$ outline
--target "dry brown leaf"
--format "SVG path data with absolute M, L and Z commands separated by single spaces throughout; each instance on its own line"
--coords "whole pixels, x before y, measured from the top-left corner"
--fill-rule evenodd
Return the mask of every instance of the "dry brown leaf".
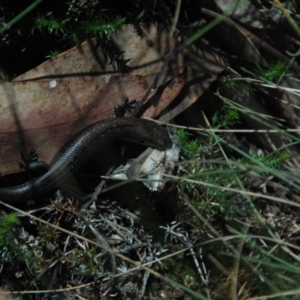
M 104 77 L 80 77 L 65 79 L 29 81 L 25 82 L 8 82 L 0 85 L 0 95 L 2 100 L 0 108 L 0 138 L 1 142 L 0 171 L 2 175 L 17 171 L 20 158 L 19 149 L 26 153 L 34 146 L 36 147 L 41 159 L 50 162 L 53 156 L 68 137 L 73 135 L 88 125 L 100 120 L 114 116 L 114 106 L 127 98 L 132 99 L 142 97 L 148 86 L 144 77 L 127 75 L 120 76 L 116 75 Z M 50 89 L 50 82 L 56 87 Z
M 125 25 L 121 33 L 114 37 L 107 51 L 113 52 L 118 59 L 123 61 L 125 65 L 124 69 L 130 70 L 130 74 L 142 75 L 147 76 L 148 85 L 150 85 L 161 68 L 164 55 L 175 48 L 176 44 L 180 41 L 170 38 L 168 29 L 161 31 L 153 25 L 147 28 L 143 28 L 143 37 L 137 33 L 133 25 Z M 203 49 L 199 49 L 194 46 L 186 49 L 171 61 L 169 67 L 160 80 L 161 85 L 179 74 L 187 67 L 187 80 L 189 88 L 186 92 L 185 97 L 178 102 L 178 106 L 161 118 L 167 121 L 179 114 L 195 102 L 224 69 L 225 64 L 222 60 L 208 45 Z M 73 48 L 55 58 L 48 61 L 36 68 L 16 78 L 18 80 L 30 79 L 42 76 L 54 76 L 57 74 L 66 75 L 74 73 L 74 65 L 77 73 L 99 73 L 115 72 L 112 63 L 107 57 L 104 50 L 98 46 L 96 40 L 94 39 L 80 45 L 80 47 Z
M 251 41 L 241 29 L 239 25 L 238 25 L 233 21 L 229 19 L 224 19 L 220 24 L 215 27 L 220 32 L 223 39 L 228 45 L 234 51 L 240 56 L 252 62 L 263 66 L 267 66 L 267 63 L 256 48 Z M 202 8 L 201 11 L 207 15 L 216 18 L 221 16 L 218 13 Z M 232 41 L 234 36 L 234 42 Z
M 142 112 L 145 111 L 142 115 L 143 117 L 152 118 L 156 118 L 164 109 L 168 107 L 171 102 L 175 99 L 182 90 L 186 82 L 186 78 L 187 74 L 185 71 L 184 73 L 176 77 L 171 80 L 165 85 L 161 86 L 154 91 L 148 98 L 149 99 L 142 108 Z
M 156 75 L 160 68 L 162 63 L 162 57 L 176 46 L 176 40 L 168 36 L 168 30 L 158 31 L 157 27 L 152 24 L 149 28 L 143 27 L 143 37 L 140 36 L 133 25 L 124 25 L 122 31 L 117 35 L 113 37 L 111 43 L 105 47 L 98 46 L 96 38 L 83 43 L 79 46 L 71 49 L 49 60 L 37 67 L 17 77 L 15 80 L 26 80 L 52 76 L 67 76 L 115 73 L 124 72 L 130 72 L 131 75 Z M 113 53 L 115 58 L 119 61 L 124 63 L 124 70 L 118 70 L 113 67 L 117 64 L 112 63 L 107 53 Z M 173 76 L 180 73 L 183 63 L 181 63 L 179 67 L 172 72 Z M 162 82 L 165 82 L 165 78 L 162 78 Z
M 168 29 L 161 32 L 154 26 L 144 29 L 144 38 L 140 37 L 131 25 L 127 25 L 121 33 L 113 39 L 111 49 L 117 54 L 119 60 L 123 60 L 125 69 L 131 70 L 130 75 L 113 75 L 114 71 L 110 60 L 106 58 L 104 50 L 96 45 L 95 40 L 83 43 L 80 47 L 71 49 L 16 78 L 14 82 L 7 83 L 0 85 L 0 94 L 3 100 L 1 105 L 0 124 L 1 147 L 0 166 L 0 171 L 2 175 L 18 171 L 18 164 L 20 160 L 19 149 L 26 153 L 35 145 L 41 160 L 49 162 L 58 149 L 67 138 L 88 125 L 102 119 L 113 116 L 113 109 L 115 105 L 126 99 L 141 99 L 161 67 L 163 55 L 175 47 L 176 41 L 168 36 Z M 188 85 L 182 98 L 178 100 L 176 105 L 171 112 L 167 111 L 161 119 L 169 120 L 184 110 L 196 101 L 209 85 L 224 68 L 224 62 L 208 48 L 200 50 L 192 47 L 175 57 L 159 82 L 164 83 L 171 79 L 174 85 L 158 87 L 152 94 L 156 97 L 161 93 L 160 98 L 153 99 L 155 105 L 144 115 L 154 117 L 167 107 L 182 90 L 185 81 L 181 76 L 174 78 L 187 66 L 187 75 Z M 100 76 L 78 76 L 81 74 L 104 74 Z

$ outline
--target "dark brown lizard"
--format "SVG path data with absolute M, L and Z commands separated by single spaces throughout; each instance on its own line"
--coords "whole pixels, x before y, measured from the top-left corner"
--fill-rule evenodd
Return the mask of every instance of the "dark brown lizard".
M 52 162 L 48 171 L 39 177 L 17 186 L 6 188 L 0 188 L 0 200 L 7 202 L 19 202 L 24 200 L 48 195 L 54 192 L 65 184 L 71 174 L 77 171 L 84 163 L 97 154 L 97 150 L 104 143 L 109 143 L 117 140 L 128 141 L 163 150 L 171 148 L 172 142 L 167 129 L 164 128 L 149 120 L 130 118 L 113 118 L 103 120 L 88 127 L 80 132 L 64 146 Z

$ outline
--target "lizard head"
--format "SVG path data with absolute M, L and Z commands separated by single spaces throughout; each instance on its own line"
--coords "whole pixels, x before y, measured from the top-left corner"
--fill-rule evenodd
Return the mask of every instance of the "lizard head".
M 127 120 L 130 120 L 131 126 L 127 127 L 125 132 L 119 139 L 136 143 L 161 150 L 165 150 L 172 147 L 172 141 L 170 137 L 169 133 L 167 129 L 160 126 L 152 121 L 143 119 L 127 118 Z

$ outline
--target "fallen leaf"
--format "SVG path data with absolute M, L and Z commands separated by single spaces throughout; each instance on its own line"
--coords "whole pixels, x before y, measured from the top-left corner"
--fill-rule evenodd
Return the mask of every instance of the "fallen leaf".
M 18 171 L 19 150 L 28 153 L 34 145 L 39 153 L 39 158 L 49 163 L 61 145 L 71 136 L 86 126 L 99 120 L 113 116 L 114 106 L 126 99 L 141 99 L 162 65 L 164 55 L 173 49 L 178 41 L 169 37 L 168 30 L 159 31 L 154 25 L 144 29 L 144 38 L 140 37 L 131 25 L 127 25 L 119 35 L 115 36 L 108 48 L 99 47 L 95 39 L 69 50 L 16 78 L 13 82 L 5 83 L 0 85 L 0 94 L 3 100 L 0 107 L 0 135 L 1 139 L 0 174 L 7 174 Z M 163 74 L 160 80 L 161 85 L 152 94 L 153 98 L 151 111 L 145 112 L 145 116 L 155 117 L 172 102 L 179 93 L 177 100 L 171 111 L 167 109 L 161 119 L 169 120 L 183 111 L 197 100 L 205 90 L 223 70 L 225 65 L 219 56 L 208 47 L 199 51 L 199 47 L 190 47 L 175 57 Z M 131 75 L 122 75 L 114 69 L 115 64 L 107 57 L 106 52 L 111 53 Z M 187 67 L 187 84 L 183 90 L 185 80 L 181 77 L 176 77 Z M 171 85 L 166 84 L 170 79 Z
M 164 85 L 158 88 L 148 97 L 148 101 L 143 105 L 142 110 L 143 114 L 142 115 L 143 117 L 152 118 L 156 118 L 164 109 L 168 107 L 171 102 L 177 97 L 182 90 L 185 85 L 186 81 L 186 73 L 185 70 L 182 74 L 174 78 L 168 82 Z
M 224 19 L 221 23 L 216 26 L 216 29 L 221 33 L 220 35 L 223 39 L 233 51 L 243 58 L 244 58 L 252 62 L 263 66 L 267 66 L 268 64 L 254 45 L 244 32 L 239 25 L 238 25 L 233 21 L 229 19 Z M 214 18 L 221 17 L 218 13 L 202 8 L 201 11 L 205 14 Z M 233 36 L 235 41 L 236 42 L 232 43 Z
M 1 142 L 0 171 L 2 175 L 17 171 L 20 158 L 19 150 L 28 153 L 35 145 L 41 159 L 50 162 L 52 157 L 67 139 L 88 125 L 100 120 L 114 116 L 114 106 L 127 99 L 141 98 L 148 86 L 144 76 L 119 75 L 105 77 L 83 77 L 63 79 L 19 82 L 9 82 L 0 84 L 0 95 L 2 100 L 0 106 L 0 138 Z M 55 87 L 50 88 L 50 83 L 55 81 Z

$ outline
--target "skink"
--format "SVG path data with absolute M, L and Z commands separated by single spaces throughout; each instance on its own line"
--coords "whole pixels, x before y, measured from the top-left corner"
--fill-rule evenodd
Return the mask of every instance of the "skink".
M 110 143 L 116 140 L 128 141 L 163 150 L 168 149 L 172 147 L 172 142 L 166 129 L 149 120 L 130 118 L 114 118 L 104 120 L 89 126 L 79 133 L 64 146 L 56 156 L 51 164 L 49 169 L 46 173 L 39 177 L 17 186 L 5 188 L 0 188 L 0 200 L 11 203 L 33 198 L 45 196 L 54 192 L 65 184 L 71 174 L 77 171 L 84 163 L 97 154 L 97 150 L 104 143 Z

